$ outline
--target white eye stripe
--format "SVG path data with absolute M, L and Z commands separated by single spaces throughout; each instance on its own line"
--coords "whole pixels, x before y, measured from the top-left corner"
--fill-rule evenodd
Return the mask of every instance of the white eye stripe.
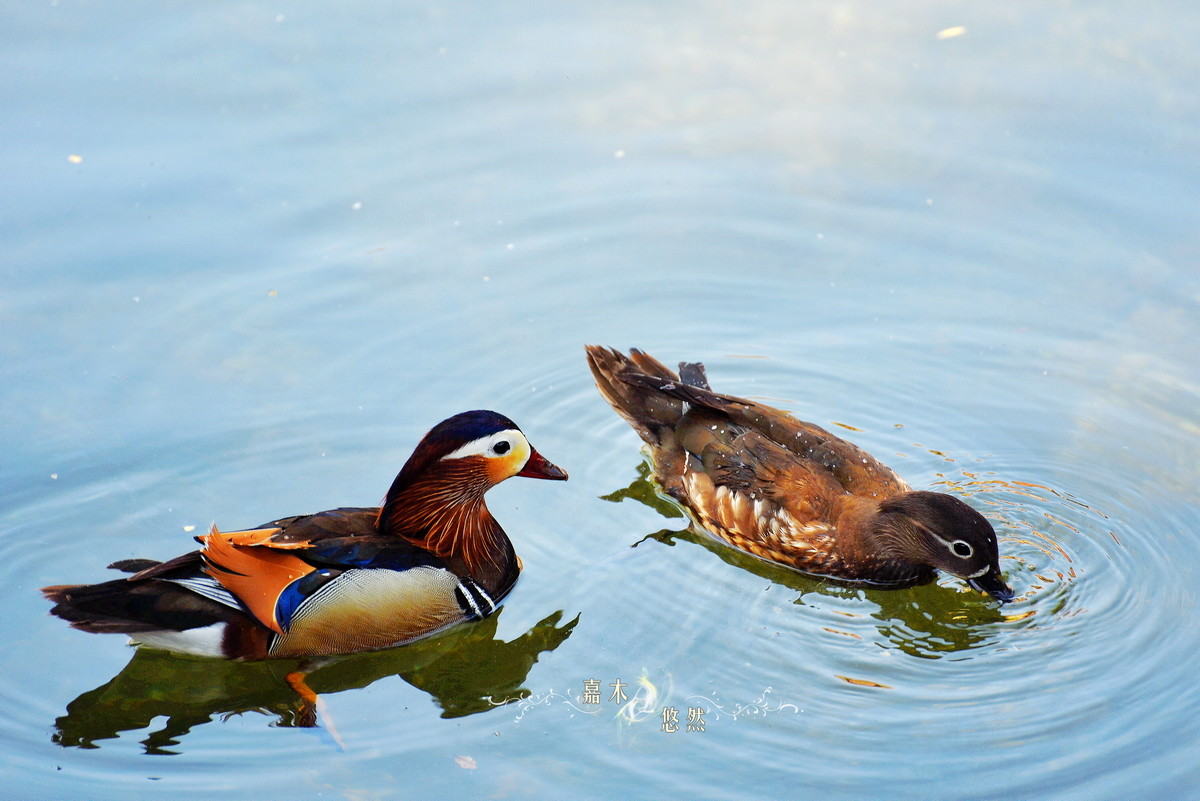
M 944 538 L 932 531 L 926 531 L 946 547 L 951 553 L 959 558 L 968 559 L 974 556 L 975 548 L 969 543 L 962 539 L 948 540 Z M 968 552 L 965 554 L 959 553 L 955 547 L 957 544 L 966 548 Z
M 942 537 L 935 532 L 927 528 L 922 527 L 923 530 L 937 540 L 948 549 L 950 549 L 953 542 Z
M 520 450 L 525 441 L 524 435 L 518 430 L 510 429 L 479 438 L 466 443 L 452 452 L 442 457 L 442 461 L 473 456 L 483 456 L 488 457 L 507 456 L 515 450 Z M 510 447 L 502 453 L 497 453 L 495 449 L 500 442 L 506 442 Z

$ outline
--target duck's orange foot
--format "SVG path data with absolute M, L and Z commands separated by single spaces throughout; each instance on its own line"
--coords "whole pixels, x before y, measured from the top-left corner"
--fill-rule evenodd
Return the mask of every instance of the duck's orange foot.
M 297 712 L 296 722 L 301 727 L 310 728 L 318 726 L 317 708 L 321 698 L 306 684 L 306 673 L 299 671 L 292 671 L 285 676 L 285 680 L 296 694 L 301 702 Z
M 340 749 L 344 751 L 345 746 L 329 714 L 327 706 L 317 693 L 310 688 L 306 682 L 306 672 L 297 670 L 289 673 L 285 676 L 285 680 L 302 702 L 297 712 L 297 723 L 300 727 L 314 728 L 323 723 L 324 727 Z

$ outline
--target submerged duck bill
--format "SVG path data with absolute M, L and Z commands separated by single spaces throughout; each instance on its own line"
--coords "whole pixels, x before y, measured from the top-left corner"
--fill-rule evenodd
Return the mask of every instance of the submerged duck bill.
M 1009 602 L 1015 598 L 1015 593 L 1004 581 L 998 571 L 990 571 L 982 576 L 968 579 L 967 583 L 974 589 L 988 594 L 1002 603 Z
M 536 478 L 552 480 L 568 480 L 568 474 L 561 468 L 547 460 L 537 450 L 532 450 L 524 468 L 517 475 L 523 477 Z

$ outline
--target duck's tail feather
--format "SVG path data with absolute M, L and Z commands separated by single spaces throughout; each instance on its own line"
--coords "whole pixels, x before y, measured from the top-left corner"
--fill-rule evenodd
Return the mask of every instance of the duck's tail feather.
M 181 630 L 226 621 L 238 613 L 171 581 L 152 579 L 121 578 L 112 581 L 83 585 L 58 585 L 41 588 L 44 596 L 54 604 L 51 613 L 69 622 L 75 628 L 92 633 L 122 633 L 131 634 L 168 629 Z M 129 570 L 136 566 L 134 559 L 117 564 L 117 569 Z
M 590 345 L 586 347 L 588 362 L 601 395 L 639 434 L 650 445 L 661 445 L 664 431 L 674 428 L 686 410 L 684 402 L 661 392 L 653 391 L 655 383 L 666 385 L 682 382 L 680 376 L 646 353 L 633 349 L 626 355 L 614 349 Z M 631 375 L 647 379 L 647 385 L 630 382 Z

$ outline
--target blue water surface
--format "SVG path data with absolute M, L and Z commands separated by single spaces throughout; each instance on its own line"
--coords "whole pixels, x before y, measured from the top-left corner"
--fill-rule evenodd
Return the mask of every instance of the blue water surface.
M 451 798 L 1200 799 L 1200 698 L 1195 689 L 1200 463 L 1200 160 L 1200 13 L 1192 4 L 867 2 L 392 4 L 104 4 L 57 0 L 8 7 L 0 57 L 0 433 L 0 585 L 11 643 L 0 655 L 0 764 L 11 799 Z M 114 559 L 175 556 L 213 522 L 230 529 L 329 507 L 376 504 L 421 434 L 450 413 L 491 407 L 515 419 L 540 451 L 572 474 L 567 484 L 511 480 L 488 496 L 526 568 L 499 615 L 408 647 L 332 661 L 311 676 L 325 706 L 317 728 L 301 726 L 280 663 L 230 664 L 129 649 L 121 637 L 86 635 L 49 616 L 39 586 L 101 579 Z M 583 360 L 584 343 L 642 347 L 666 361 L 704 360 L 717 390 L 764 399 L 847 436 L 920 487 L 956 492 L 994 519 L 1017 602 L 1002 608 L 953 579 L 896 593 L 842 588 L 774 568 L 710 543 L 649 485 L 639 439 L 596 393 Z

